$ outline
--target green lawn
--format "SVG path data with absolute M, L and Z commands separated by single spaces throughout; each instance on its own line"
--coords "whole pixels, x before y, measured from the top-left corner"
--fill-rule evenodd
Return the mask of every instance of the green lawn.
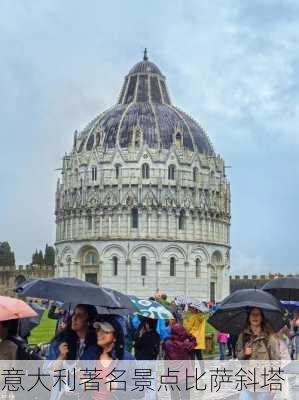
M 29 337 L 29 343 L 32 344 L 37 344 L 48 343 L 53 337 L 55 333 L 56 322 L 58 322 L 56 320 L 52 320 L 48 318 L 48 310 L 45 310 L 40 323 L 38 326 L 31 331 L 31 335 Z

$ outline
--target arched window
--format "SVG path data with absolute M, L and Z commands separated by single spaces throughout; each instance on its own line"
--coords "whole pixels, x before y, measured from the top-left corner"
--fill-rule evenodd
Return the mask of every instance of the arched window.
M 145 179 L 149 179 L 149 165 L 146 163 L 145 162 L 142 166 L 142 178 Z
M 138 228 L 138 210 L 135 206 L 133 209 L 132 207 L 131 216 L 131 224 L 132 228 Z
M 175 276 L 176 274 L 176 262 L 175 257 L 171 257 L 170 260 L 170 276 Z
M 198 258 L 197 257 L 195 264 L 195 274 L 196 278 L 199 278 L 200 276 L 201 260 Z
M 89 251 L 85 254 L 84 259 L 84 265 L 96 265 L 97 263 L 97 254 L 93 251 Z
M 116 276 L 118 275 L 118 258 L 115 256 L 114 255 L 112 260 L 113 262 L 113 275 Z
M 121 166 L 120 164 L 116 164 L 115 167 L 115 176 L 117 180 L 120 176 L 121 170 Z
M 193 169 L 193 182 L 197 182 L 198 174 L 198 169 L 199 168 L 195 167 Z
M 176 145 L 177 148 L 181 148 L 182 146 L 182 137 L 180 132 L 177 132 L 175 137 Z
M 175 172 L 176 170 L 174 165 L 169 165 L 168 170 L 168 179 L 170 180 L 174 180 L 175 178 Z
M 96 181 L 97 179 L 97 168 L 96 166 L 92 166 L 92 171 L 91 169 L 92 175 L 92 181 Z
M 147 260 L 145 256 L 142 256 L 141 259 L 141 276 L 146 276 L 146 274 Z
M 183 211 L 182 209 L 180 212 L 179 218 L 179 222 L 178 224 L 179 230 L 184 230 L 185 228 L 185 224 L 186 226 L 185 222 L 186 218 L 184 209 Z

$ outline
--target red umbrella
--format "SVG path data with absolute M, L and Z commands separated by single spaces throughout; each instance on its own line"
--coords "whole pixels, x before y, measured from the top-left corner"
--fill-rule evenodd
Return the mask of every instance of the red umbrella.
M 23 301 L 19 299 L 5 296 L 0 296 L 0 321 L 2 321 L 23 318 L 28 317 L 32 317 L 37 316 L 37 313 L 27 304 Z

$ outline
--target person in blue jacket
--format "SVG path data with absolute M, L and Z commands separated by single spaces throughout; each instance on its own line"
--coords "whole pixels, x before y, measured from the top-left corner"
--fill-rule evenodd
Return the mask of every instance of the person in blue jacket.
M 99 351 L 97 344 L 97 339 L 96 332 L 93 326 L 93 323 L 97 315 L 97 312 L 95 306 L 83 304 L 79 304 L 75 307 L 74 312 L 65 329 L 56 335 L 50 344 L 46 359 L 56 361 L 53 366 L 54 369 L 58 367 L 63 360 L 90 360 L 95 359 Z

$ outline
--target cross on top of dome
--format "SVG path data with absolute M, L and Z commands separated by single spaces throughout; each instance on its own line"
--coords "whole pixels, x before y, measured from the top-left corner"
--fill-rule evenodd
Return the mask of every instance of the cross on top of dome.
M 145 48 L 144 51 L 143 61 L 148 61 L 147 48 Z

